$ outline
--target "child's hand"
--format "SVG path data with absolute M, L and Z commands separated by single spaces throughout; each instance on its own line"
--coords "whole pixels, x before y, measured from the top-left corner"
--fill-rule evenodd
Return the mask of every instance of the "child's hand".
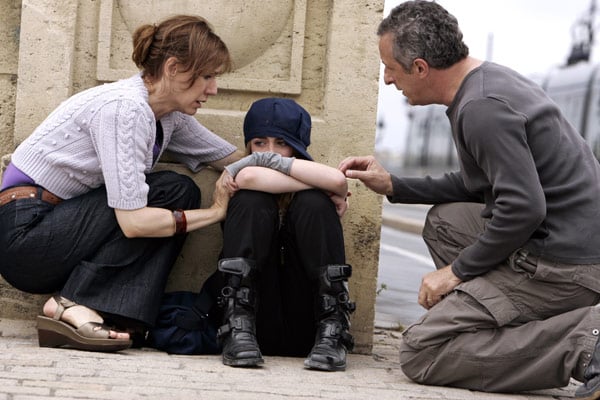
M 346 197 L 334 194 L 331 194 L 330 197 L 331 201 L 334 203 L 336 210 L 337 213 L 340 218 L 344 215 L 347 210 L 349 206 L 349 204 Z M 349 197 L 350 193 L 348 193 Z
M 232 176 L 229 174 L 227 170 L 225 170 L 222 174 L 221 178 L 220 179 L 221 184 L 230 192 L 230 196 L 234 196 L 232 195 L 239 190 L 239 187 Z

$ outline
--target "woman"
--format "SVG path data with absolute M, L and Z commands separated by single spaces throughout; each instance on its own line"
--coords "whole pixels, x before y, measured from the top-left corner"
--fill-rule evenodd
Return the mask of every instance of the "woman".
M 227 47 L 202 18 L 191 16 L 175 16 L 158 24 L 140 26 L 133 35 L 133 60 L 141 71 L 131 78 L 89 89 L 73 96 L 61 104 L 15 151 L 4 175 L 0 195 L 0 240 L 1 274 L 14 288 L 33 293 L 59 292 L 43 305 L 43 315 L 38 317 L 39 345 L 54 347 L 64 346 L 92 351 L 117 351 L 132 345 L 131 334 L 108 326 L 108 321 L 125 328 L 150 326 L 154 323 L 167 277 L 183 245 L 186 233 L 220 221 L 224 218 L 230 194 L 222 183 L 222 177 L 217 181 L 213 206 L 199 210 L 200 192 L 191 179 L 173 172 L 151 172 L 164 151 L 196 172 L 207 164 L 219 170 L 241 156 L 235 147 L 200 125 L 193 116 L 206 100 L 217 93 L 217 76 L 229 70 L 231 63 Z
M 248 111 L 244 123 L 244 138 L 250 155 L 226 168 L 230 175 L 226 181 L 237 192 L 230 201 L 224 225 L 224 246 L 218 267 L 224 278 L 221 302 L 224 306 L 224 323 L 218 332 L 223 344 L 223 363 L 234 366 L 254 366 L 263 362 L 261 349 L 266 354 L 293 356 L 307 356 L 305 367 L 323 370 L 344 370 L 346 366 L 346 352 L 353 347 L 348 318 L 355 305 L 349 302 L 346 280 L 351 274 L 351 267 L 345 264 L 344 240 L 340 218 L 347 209 L 347 183 L 343 174 L 336 169 L 314 162 L 306 150 L 310 142 L 311 116 L 292 99 L 268 98 L 255 102 Z

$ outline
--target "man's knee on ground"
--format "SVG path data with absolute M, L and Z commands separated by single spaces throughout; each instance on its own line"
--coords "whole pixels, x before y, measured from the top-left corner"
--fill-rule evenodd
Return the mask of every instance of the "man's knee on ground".
M 435 356 L 431 350 L 426 348 L 419 350 L 413 348 L 407 344 L 405 340 L 402 340 L 400 346 L 400 362 L 403 373 L 410 379 L 418 383 L 427 383 L 428 371 L 435 360 Z

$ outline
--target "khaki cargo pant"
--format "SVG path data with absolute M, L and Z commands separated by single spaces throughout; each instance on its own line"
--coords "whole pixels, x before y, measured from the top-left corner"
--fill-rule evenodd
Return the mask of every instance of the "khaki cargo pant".
M 560 387 L 567 385 L 571 377 L 581 381 L 600 333 L 600 307 L 594 307 L 600 299 L 600 265 L 564 265 L 538 260 L 518 250 L 506 262 L 484 275 L 463 283 L 430 310 L 418 321 L 405 330 L 400 350 L 401 367 L 406 376 L 419 383 L 458 387 L 491 392 L 515 392 Z M 437 268 L 450 264 L 463 247 L 470 245 L 484 228 L 484 220 L 480 217 L 481 205 L 472 203 L 453 203 L 433 207 L 428 214 L 423 235 Z

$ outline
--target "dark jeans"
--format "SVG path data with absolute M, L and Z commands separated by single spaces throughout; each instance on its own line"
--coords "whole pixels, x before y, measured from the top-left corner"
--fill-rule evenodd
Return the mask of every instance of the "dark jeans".
M 277 195 L 257 191 L 241 190 L 230 200 L 227 217 L 223 225 L 224 239 L 222 258 L 243 257 L 255 260 L 259 269 L 258 290 L 257 337 L 262 352 L 266 354 L 294 356 L 307 356 L 314 343 L 316 330 L 315 303 L 317 297 L 319 268 L 328 264 L 345 264 L 344 240 L 341 222 L 329 197 L 320 190 L 306 190 L 295 193 L 280 228 Z
M 8 283 L 20 290 L 32 293 L 46 293 L 59 292 L 62 296 L 99 311 L 137 320 L 150 325 L 154 322 L 168 275 L 184 243 L 185 236 L 161 238 L 141 238 L 129 239 L 124 236 L 116 220 L 114 209 L 108 207 L 105 188 L 101 187 L 85 194 L 62 202 L 55 206 L 36 199 L 25 199 L 17 200 L 0 207 L 0 273 Z M 169 171 L 148 174 L 146 179 L 149 186 L 148 206 L 172 209 L 199 208 L 201 193 L 191 178 Z

